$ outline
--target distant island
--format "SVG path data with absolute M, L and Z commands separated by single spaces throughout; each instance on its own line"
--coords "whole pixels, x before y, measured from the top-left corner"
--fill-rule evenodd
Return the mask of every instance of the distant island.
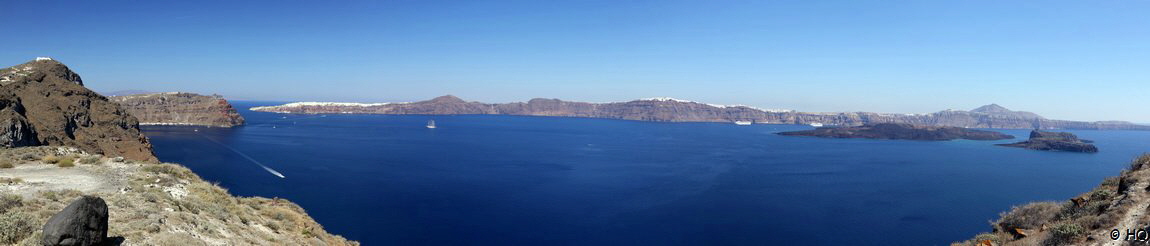
M 993 131 L 977 130 L 957 127 L 935 126 L 925 126 L 897 123 L 882 123 L 851 127 L 821 127 L 813 130 L 782 132 L 777 134 L 787 136 L 808 136 L 830 138 L 857 138 L 880 139 L 916 140 L 933 141 L 942 141 L 958 139 L 979 140 L 990 140 L 1013 139 L 1013 136 Z
M 166 92 L 164 93 L 155 93 L 133 94 L 117 96 L 110 96 L 109 100 L 118 104 L 139 120 L 141 125 L 189 125 L 223 127 L 230 127 L 243 125 L 245 120 L 227 100 L 218 95 L 206 96 L 193 93 L 177 92 Z
M 1093 141 L 1080 139 L 1074 134 L 1066 132 L 1048 132 L 1037 130 L 1033 130 L 1030 135 L 1028 140 L 1016 143 L 1006 144 L 997 144 L 1001 146 L 1026 148 L 1028 149 L 1050 151 L 1060 151 L 1075 152 L 1094 153 L 1098 152 L 1098 148 L 1092 144 Z
M 995 104 L 986 105 L 969 111 L 957 110 L 947 110 L 926 114 L 895 114 L 864 112 L 818 113 L 776 109 L 765 109 L 742 105 L 717 105 L 670 98 L 649 98 L 623 102 L 599 103 L 576 102 L 537 98 L 526 102 L 504 103 L 469 102 L 454 96 L 449 95 L 418 102 L 381 103 L 298 102 L 275 106 L 253 107 L 252 111 L 307 114 L 452 114 L 487 114 L 580 117 L 669 122 L 749 122 L 775 124 L 819 124 L 845 126 L 856 126 L 881 123 L 902 123 L 918 125 L 943 126 L 970 128 L 1051 129 L 1146 130 L 1150 130 L 1150 126 L 1118 121 L 1102 121 L 1090 122 L 1047 119 L 1031 112 L 1013 111 Z

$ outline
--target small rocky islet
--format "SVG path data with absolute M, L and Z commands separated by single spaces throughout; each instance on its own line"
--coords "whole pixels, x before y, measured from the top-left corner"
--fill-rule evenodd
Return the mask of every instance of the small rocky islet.
M 1080 139 L 1074 134 L 1067 132 L 1050 132 L 1037 130 L 1031 131 L 1028 140 L 1020 142 L 1007 144 L 998 144 L 998 146 L 1017 147 L 1036 150 L 1051 151 L 1080 152 L 1085 153 L 1097 153 L 1098 149 L 1091 140 Z

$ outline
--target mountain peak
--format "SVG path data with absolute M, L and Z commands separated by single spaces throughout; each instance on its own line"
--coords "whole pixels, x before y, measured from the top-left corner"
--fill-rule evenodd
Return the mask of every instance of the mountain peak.
M 463 103 L 467 102 L 463 100 L 462 99 L 452 95 L 446 95 L 438 97 L 437 97 L 430 100 L 430 102 L 441 103 Z
M 0 69 L 0 84 L 7 84 L 23 78 L 29 78 L 34 80 L 44 76 L 52 76 L 61 78 L 82 86 L 84 85 L 80 77 L 65 65 L 53 59 L 45 57 L 39 57 L 35 59 L 15 66 Z
M 1007 116 L 1012 117 L 1017 117 L 1025 119 L 1043 119 L 1045 118 L 1037 114 L 1031 112 L 1021 111 L 1014 111 L 1001 106 L 997 104 L 991 104 L 987 105 L 976 108 L 969 112 L 991 115 Z
M 992 103 L 992 104 L 982 106 L 971 110 L 971 112 L 984 113 L 993 113 L 1014 112 L 1010 110 L 997 104 Z

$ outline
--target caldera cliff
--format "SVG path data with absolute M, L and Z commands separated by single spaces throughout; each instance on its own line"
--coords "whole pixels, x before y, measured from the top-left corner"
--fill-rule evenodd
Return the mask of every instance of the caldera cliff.
M 851 126 L 882 123 L 901 123 L 917 125 L 964 127 L 969 128 L 1083 129 L 1134 130 L 1150 130 L 1150 126 L 1114 121 L 1082 122 L 1046 119 L 1034 113 L 1010 110 L 995 104 L 987 105 L 970 111 L 948 110 L 927 114 L 894 114 L 863 112 L 817 113 L 764 109 L 741 105 L 719 105 L 667 98 L 652 98 L 635 100 L 626 102 L 592 103 L 536 98 L 526 102 L 504 103 L 487 103 L 468 101 L 450 95 L 424 101 L 396 103 L 361 103 L 299 102 L 275 106 L 255 107 L 250 110 L 283 113 L 326 114 L 342 113 L 357 114 L 487 114 L 582 117 L 667 122 L 720 122 L 751 121 L 759 123 L 786 124 L 803 124 L 818 123 L 830 125 Z
M 110 100 L 120 105 L 131 114 L 139 119 L 142 125 L 191 125 L 221 127 L 230 127 L 242 125 L 245 120 L 227 100 L 218 95 L 207 96 L 193 93 L 175 92 L 166 92 L 164 93 L 155 93 L 137 94 L 109 97 Z

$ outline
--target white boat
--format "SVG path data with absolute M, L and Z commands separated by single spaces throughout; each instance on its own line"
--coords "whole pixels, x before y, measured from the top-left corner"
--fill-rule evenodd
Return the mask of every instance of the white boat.
M 735 121 L 734 123 L 737 125 L 749 125 L 753 124 L 753 121 Z
M 429 120 L 426 127 L 430 129 L 434 129 L 436 128 L 435 121 L 433 120 Z
M 809 125 L 813 127 L 821 127 L 825 126 L 821 123 L 817 123 L 818 122 L 814 123 L 810 123 Z

